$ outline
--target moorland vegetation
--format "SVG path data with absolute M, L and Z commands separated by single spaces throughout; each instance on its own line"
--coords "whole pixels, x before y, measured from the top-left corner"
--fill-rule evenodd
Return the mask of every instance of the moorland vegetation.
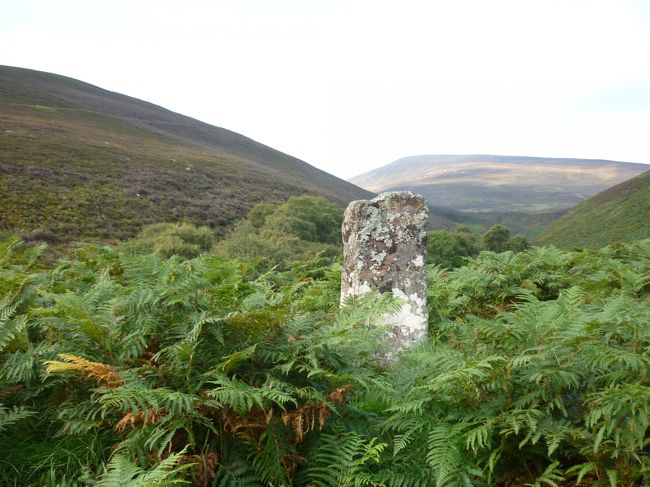
M 198 225 L 208 225 L 217 235 L 223 235 L 257 203 L 284 200 L 290 195 L 310 194 L 324 196 L 341 205 L 355 199 L 368 198 L 370 193 L 295 158 L 236 133 L 173 112 L 156 105 L 63 76 L 16 67 L 0 66 L 0 229 L 19 233 L 24 240 L 45 242 L 53 246 L 62 246 L 69 240 L 114 244 L 133 237 L 148 224 L 185 221 Z
M 55 262 L 43 259 L 44 246 L 27 246 L 14 236 L 3 235 L 0 252 L 0 484 L 20 486 L 143 486 L 191 484 L 201 486 L 492 486 L 642 485 L 650 482 L 648 424 L 650 396 L 650 239 L 595 250 L 562 251 L 552 246 L 530 248 L 498 227 L 479 237 L 465 230 L 431 236 L 452 249 L 446 256 L 432 256 L 429 265 L 429 340 L 404 352 L 387 365 L 382 346 L 385 331 L 366 324 L 401 305 L 388 295 L 368 294 L 339 306 L 340 264 L 337 256 L 341 211 L 311 197 L 298 197 L 281 204 L 259 206 L 228 236 L 219 240 L 207 229 L 184 224 L 167 224 L 142 231 L 136 238 L 116 246 L 81 246 Z

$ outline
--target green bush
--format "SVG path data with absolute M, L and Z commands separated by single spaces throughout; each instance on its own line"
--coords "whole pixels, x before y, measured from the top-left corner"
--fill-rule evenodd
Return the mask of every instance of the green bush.
M 482 236 L 481 240 L 484 249 L 494 252 L 503 252 L 510 250 L 517 252 L 527 249 L 529 245 L 526 239 L 520 235 L 511 236 L 510 230 L 506 225 L 497 224 L 488 229 Z
M 476 256 L 479 252 L 479 248 L 471 232 L 451 232 L 443 230 L 428 232 L 427 243 L 427 263 L 430 264 L 438 265 L 444 268 L 454 268 L 462 266 L 468 257 Z
M 198 227 L 188 223 L 159 223 L 150 225 L 141 230 L 135 238 L 123 245 L 123 249 L 130 253 L 155 253 L 165 258 L 175 255 L 185 258 L 192 258 L 211 249 L 215 241 L 214 232 L 207 226 Z
M 340 254 L 342 210 L 324 198 L 311 196 L 292 196 L 282 205 L 263 203 L 252 208 L 246 220 L 237 224 L 230 234 L 216 244 L 214 251 L 219 255 L 228 259 L 236 259 L 246 262 L 259 262 L 266 266 L 278 266 L 284 269 L 288 262 L 307 259 L 317 254 L 334 257 Z
M 441 266 L 443 268 L 452 269 L 464 265 L 469 257 L 476 257 L 480 251 L 485 250 L 496 252 L 504 252 L 510 250 L 514 252 L 520 252 L 530 248 L 527 240 L 521 235 L 510 236 L 510 231 L 505 225 L 495 225 L 481 236 L 474 234 L 469 228 L 461 226 L 450 231 L 444 230 L 433 231 L 428 233 L 427 246 L 427 263 Z
M 306 196 L 293 196 L 267 216 L 262 227 L 282 233 L 295 235 L 306 241 L 339 245 L 341 241 L 341 229 L 343 210 L 339 207 L 322 197 Z

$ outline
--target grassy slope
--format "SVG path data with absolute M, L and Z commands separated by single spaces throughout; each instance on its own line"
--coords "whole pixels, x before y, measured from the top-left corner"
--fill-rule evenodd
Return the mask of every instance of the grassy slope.
M 536 241 L 540 244 L 553 244 L 565 248 L 577 247 L 598 248 L 616 241 L 629 242 L 650 237 L 650 170 L 640 175 L 613 187 L 579 204 L 546 230 Z
M 145 224 L 163 221 L 188 220 L 222 230 L 259 201 L 284 200 L 288 195 L 309 193 L 323 195 L 342 204 L 354 199 L 370 197 L 370 193 L 294 158 L 235 133 L 174 113 L 152 104 L 112 92 L 66 77 L 18 68 L 0 67 L 0 200 L 0 227 L 32 233 L 53 240 L 112 240 L 130 237 Z
M 513 235 L 518 234 L 522 235 L 529 239 L 535 238 L 545 230 L 550 225 L 564 214 L 566 210 L 555 210 L 557 211 L 535 212 L 490 212 L 471 214 L 482 220 L 484 229 L 486 230 L 493 225 L 500 224 L 507 226 Z

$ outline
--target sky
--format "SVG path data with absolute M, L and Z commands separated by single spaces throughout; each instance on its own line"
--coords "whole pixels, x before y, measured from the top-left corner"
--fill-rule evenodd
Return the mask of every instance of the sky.
M 23 67 L 61 74 L 145 100 L 214 125 L 231 129 L 345 179 L 407 156 L 422 154 L 487 154 L 595 158 L 650 163 L 650 0 L 431 0 L 427 1 L 337 0 L 55 0 L 0 0 L 0 64 Z

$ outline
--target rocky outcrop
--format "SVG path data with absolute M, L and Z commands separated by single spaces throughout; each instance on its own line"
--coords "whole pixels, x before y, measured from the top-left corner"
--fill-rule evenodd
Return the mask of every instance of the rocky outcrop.
M 405 301 L 399 314 L 384 316 L 384 323 L 392 326 L 390 341 L 394 348 L 401 349 L 421 339 L 426 335 L 428 318 L 427 299 L 427 273 L 425 265 L 426 229 L 428 214 L 426 202 L 423 197 L 410 192 L 392 192 L 382 194 L 371 200 L 351 201 L 345 212 L 342 230 L 344 257 L 342 276 L 341 303 L 349 296 L 362 294 L 374 289 L 380 292 L 389 292 Z

